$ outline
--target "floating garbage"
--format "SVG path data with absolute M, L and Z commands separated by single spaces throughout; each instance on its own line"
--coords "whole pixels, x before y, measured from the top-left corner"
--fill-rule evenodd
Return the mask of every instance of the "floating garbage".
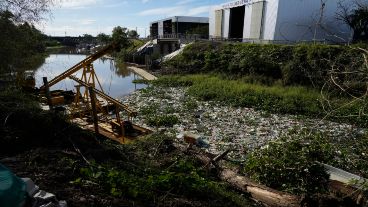
M 123 102 L 129 105 L 134 105 L 139 113 L 141 109 L 154 108 L 155 114 L 168 114 L 168 108 L 170 108 L 170 114 L 174 114 L 181 119 L 179 123 L 165 131 L 165 133 L 180 134 L 179 139 L 205 148 L 209 152 L 215 154 L 221 153 L 229 143 L 234 151 L 227 156 L 236 160 L 243 160 L 246 156 L 242 149 L 246 148 L 247 150 L 251 151 L 256 148 L 267 145 L 268 142 L 282 136 L 287 133 L 292 129 L 296 128 L 300 129 L 311 128 L 327 134 L 337 140 L 348 139 L 357 134 L 361 134 L 368 130 L 364 129 L 355 128 L 348 124 L 343 124 L 329 121 L 309 118 L 299 118 L 298 116 L 290 115 L 273 114 L 251 108 L 227 106 L 217 102 L 205 101 L 197 101 L 194 97 L 188 97 L 188 88 L 184 87 L 178 87 L 172 88 L 154 86 L 148 90 L 141 91 L 137 91 L 125 97 Z M 135 120 L 139 125 L 146 126 L 145 115 L 138 113 L 138 115 Z M 189 98 L 195 107 L 188 107 L 188 100 Z M 184 138 L 184 132 L 189 132 L 193 135 L 187 134 Z
M 198 146 L 196 147 L 205 148 L 209 148 L 210 146 L 208 140 L 205 139 L 201 136 L 197 134 L 190 132 L 185 131 L 181 133 L 176 137 L 179 139 L 184 139 L 185 142 L 191 144 Z

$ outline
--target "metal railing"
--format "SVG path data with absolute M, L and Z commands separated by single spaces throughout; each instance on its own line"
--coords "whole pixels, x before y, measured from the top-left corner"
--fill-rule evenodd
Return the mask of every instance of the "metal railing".
M 180 34 L 166 34 L 162 35 L 152 36 L 151 39 L 177 39 L 194 40 L 208 40 L 209 36 L 210 35 L 200 34 L 184 34 L 178 33 Z
M 338 42 L 326 39 L 305 40 L 292 41 L 290 40 L 268 40 L 262 39 L 242 38 L 226 38 L 222 37 L 210 36 L 208 41 L 217 42 L 238 42 L 245 43 L 264 44 L 287 44 L 291 45 L 298 44 L 335 44 L 344 45 L 349 43 L 347 42 Z

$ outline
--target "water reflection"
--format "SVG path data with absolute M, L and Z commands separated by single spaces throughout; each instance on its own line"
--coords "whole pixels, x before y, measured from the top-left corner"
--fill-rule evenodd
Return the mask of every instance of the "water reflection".
M 136 75 L 128 69 L 125 64 L 116 64 L 113 60 L 106 58 L 102 58 L 97 60 L 93 63 L 96 73 L 104 91 L 106 93 L 116 98 L 124 96 L 129 94 L 135 90 L 144 88 L 147 86 L 143 84 L 137 84 L 133 83 L 133 80 L 141 78 Z M 44 64 L 38 69 L 35 76 L 36 78 L 36 86 L 39 87 L 42 85 L 42 77 L 48 77 L 48 80 L 50 80 L 84 59 L 87 55 L 63 54 L 51 54 L 46 60 Z M 69 79 L 65 79 L 52 87 L 51 89 L 54 90 L 60 89 L 65 90 L 74 90 L 76 83 Z M 81 70 L 75 74 L 77 77 L 81 77 Z

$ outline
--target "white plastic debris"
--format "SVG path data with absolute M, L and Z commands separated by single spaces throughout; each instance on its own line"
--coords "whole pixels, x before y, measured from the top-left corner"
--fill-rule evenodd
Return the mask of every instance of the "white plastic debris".
M 43 190 L 40 190 L 38 186 L 29 178 L 22 178 L 22 179 L 26 184 L 26 190 L 28 194 L 32 199 L 33 200 L 32 207 L 67 207 L 67 202 L 62 200 L 63 201 L 58 201 L 55 195 L 51 193 L 49 193 Z
M 221 153 L 226 144 L 231 144 L 233 151 L 228 156 L 230 159 L 241 160 L 245 159 L 245 154 L 242 149 L 247 149 L 247 151 L 251 151 L 255 148 L 267 145 L 271 141 L 288 133 L 290 129 L 296 128 L 300 129 L 311 128 L 315 129 L 332 137 L 337 140 L 348 139 L 357 134 L 367 133 L 367 129 L 359 129 L 347 124 L 342 124 L 329 121 L 322 121 L 318 119 L 306 118 L 299 119 L 298 116 L 288 115 L 272 114 L 267 112 L 256 110 L 252 108 L 226 106 L 225 104 L 208 101 L 206 102 L 197 100 L 193 97 L 188 96 L 188 88 L 182 87 L 169 88 L 156 86 L 144 92 L 138 91 L 129 95 L 124 98 L 124 103 L 136 106 L 137 112 L 144 108 L 149 108 L 155 106 L 159 108 L 154 110 L 156 115 L 160 115 L 167 114 L 167 109 L 170 108 L 176 109 L 171 113 L 180 118 L 180 122 L 173 127 L 168 128 L 164 133 L 172 133 L 177 135 L 178 140 L 184 140 L 184 131 L 199 135 L 210 144 L 207 151 L 216 154 Z M 146 126 L 146 115 L 138 114 L 134 121 L 139 125 Z M 188 108 L 188 100 L 195 102 L 197 106 L 192 109 Z M 204 113 L 195 114 L 200 111 Z
M 39 191 L 39 187 L 36 185 L 34 183 L 30 178 L 22 178 L 22 179 L 26 184 L 26 190 L 29 196 L 32 197 Z

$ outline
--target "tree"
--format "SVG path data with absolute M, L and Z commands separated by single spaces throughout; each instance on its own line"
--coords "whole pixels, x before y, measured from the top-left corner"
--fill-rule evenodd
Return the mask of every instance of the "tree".
M 14 15 L 9 11 L 0 12 L 0 55 L 0 72 L 8 72 L 11 70 L 21 70 L 28 69 L 32 68 L 32 65 L 36 66 L 40 62 L 43 56 L 38 54 L 45 52 L 44 35 L 32 25 L 26 22 L 21 24 L 15 24 L 13 20 Z
M 128 33 L 128 37 L 131 38 L 138 39 L 139 37 L 139 35 L 136 30 L 130 30 Z
M 123 27 L 118 26 L 114 28 L 112 32 L 112 41 L 119 45 L 120 45 L 121 48 L 124 48 L 128 46 L 129 44 L 127 37 L 127 28 L 123 28 Z
M 96 36 L 96 37 L 99 43 L 104 44 L 106 44 L 110 42 L 111 41 L 111 37 L 109 35 L 102 33 L 101 33 Z
M 348 2 L 341 0 L 339 3 L 339 10 L 337 13 L 337 18 L 342 21 L 350 27 L 353 31 L 353 41 L 367 41 L 368 39 L 368 3 L 358 0 L 351 1 L 349 0 Z
M 44 43 L 45 36 L 32 25 L 37 22 L 43 19 L 44 15 L 49 13 L 52 6 L 62 0 L 0 0 L 0 57 L 0 73 L 7 73 L 10 71 L 20 71 L 37 67 L 44 61 L 44 57 L 42 54 L 45 50 L 45 41 Z
M 8 11 L 12 13 L 14 16 L 13 15 L 13 20 L 17 22 L 27 22 L 34 23 L 39 21 L 44 18 L 42 16 L 50 12 L 51 7 L 53 6 L 61 0 L 1 0 L 0 3 L 0 12 Z
M 93 42 L 94 38 L 92 35 L 88 34 L 84 34 L 83 36 L 83 40 L 82 41 L 87 44 L 91 44 Z

